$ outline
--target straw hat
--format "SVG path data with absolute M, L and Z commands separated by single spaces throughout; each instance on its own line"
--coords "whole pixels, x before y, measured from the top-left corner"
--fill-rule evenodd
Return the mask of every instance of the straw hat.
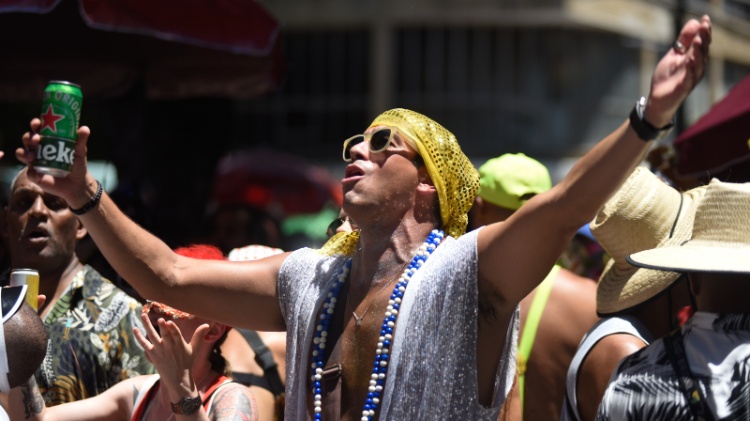
M 627 256 L 633 253 L 662 246 L 680 244 L 690 239 L 696 207 L 705 191 L 705 186 L 681 193 L 669 186 L 644 167 L 637 167 L 619 190 L 602 208 L 590 225 L 592 233 L 611 257 L 604 270 L 597 287 L 597 312 L 601 315 L 612 314 L 638 305 L 657 295 L 668 287 L 679 277 L 678 273 L 635 268 L 626 261 Z
M 750 183 L 727 183 L 714 179 L 708 185 L 705 195 L 696 212 L 692 239 L 684 243 L 670 244 L 631 255 L 628 259 L 632 264 L 643 267 L 672 270 L 682 272 L 703 272 L 750 273 Z

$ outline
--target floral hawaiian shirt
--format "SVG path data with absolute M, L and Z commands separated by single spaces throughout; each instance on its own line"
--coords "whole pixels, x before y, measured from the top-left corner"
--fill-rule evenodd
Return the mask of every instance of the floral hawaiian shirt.
M 59 299 L 44 321 L 49 337 L 47 354 L 41 367 L 36 373 L 36 380 L 48 406 L 87 398 L 101 393 L 119 381 L 142 374 L 152 374 L 154 370 L 133 334 L 133 327 L 144 330 L 140 319 L 141 304 L 102 276 L 88 264 L 75 277 L 68 289 Z

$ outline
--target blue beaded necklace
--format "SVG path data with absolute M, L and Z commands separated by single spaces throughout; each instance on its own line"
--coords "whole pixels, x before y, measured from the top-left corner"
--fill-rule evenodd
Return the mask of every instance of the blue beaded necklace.
M 444 232 L 440 230 L 433 230 L 425 241 L 420 247 L 410 263 L 395 285 L 387 306 L 376 350 L 376 354 L 366 401 L 362 413 L 361 421 L 372 421 L 381 399 L 388 367 L 389 353 L 393 338 L 393 334 L 402 299 L 407 286 L 412 277 L 434 251 L 444 237 Z M 328 293 L 321 312 L 313 341 L 312 361 L 312 385 L 314 397 L 314 420 L 322 420 L 322 375 L 324 364 L 323 360 L 330 323 L 340 291 L 349 275 L 352 262 L 350 258 L 339 273 L 335 282 Z

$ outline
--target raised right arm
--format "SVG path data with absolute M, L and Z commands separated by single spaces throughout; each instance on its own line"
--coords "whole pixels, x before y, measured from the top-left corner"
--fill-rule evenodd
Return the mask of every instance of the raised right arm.
M 202 317 L 235 326 L 269 331 L 285 329 L 276 293 L 276 283 L 280 267 L 286 255 L 279 255 L 252 262 L 234 262 L 194 259 L 177 255 L 162 241 L 129 219 L 115 204 L 106 193 L 102 193 L 99 203 L 86 213 L 78 216 L 111 266 L 145 298 L 158 301 Z M 67 177 L 57 178 L 36 172 L 33 167 L 35 151 L 40 139 L 38 133 L 39 119 L 32 119 L 30 132 L 23 135 L 24 149 L 17 149 L 16 157 L 29 165 L 29 177 L 50 193 L 64 198 L 72 208 L 80 209 L 95 197 L 98 183 L 86 169 L 86 147 L 90 132 L 86 126 L 79 128 L 71 173 Z

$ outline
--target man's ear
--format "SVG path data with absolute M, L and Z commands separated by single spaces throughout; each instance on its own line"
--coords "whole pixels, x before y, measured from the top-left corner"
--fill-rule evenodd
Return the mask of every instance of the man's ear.
M 418 180 L 419 184 L 417 189 L 419 192 L 423 192 L 430 193 L 435 192 L 436 194 L 436 189 L 432 180 L 427 170 L 426 166 L 422 165 L 418 167 Z
M 84 239 L 88 233 L 87 230 L 84 226 L 81 221 L 77 219 L 78 229 L 77 227 L 76 236 L 77 241 L 80 241 Z

